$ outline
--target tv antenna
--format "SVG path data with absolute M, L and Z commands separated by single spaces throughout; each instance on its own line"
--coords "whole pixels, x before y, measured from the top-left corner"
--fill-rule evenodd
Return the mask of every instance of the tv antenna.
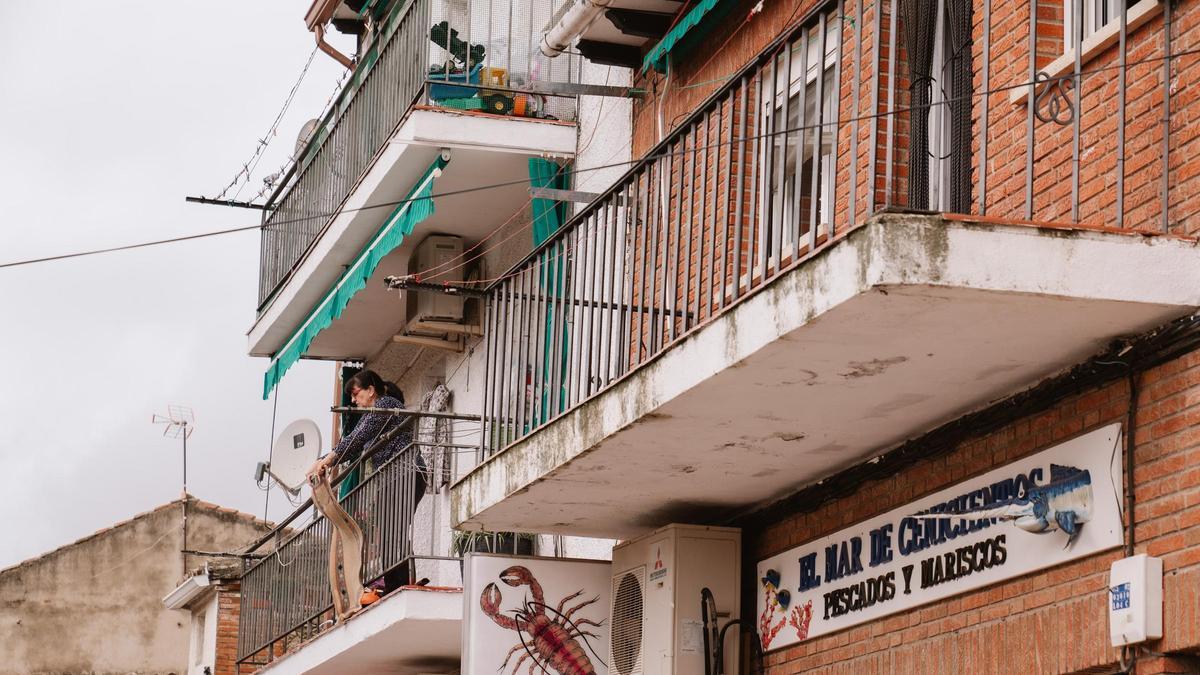
M 313 420 L 301 419 L 291 423 L 281 432 L 272 445 L 270 461 L 259 463 L 256 468 L 255 480 L 261 485 L 265 476 L 269 476 L 292 497 L 298 496 L 302 486 L 307 485 L 306 472 L 316 460 L 320 454 L 322 443 L 319 427 Z
M 190 407 L 168 404 L 168 415 L 152 414 L 152 424 L 164 424 L 163 437 L 182 440 L 182 490 L 183 494 L 182 509 L 182 550 L 187 550 L 187 520 L 188 516 L 187 507 L 188 498 L 187 487 L 187 439 L 194 432 L 195 424 L 194 412 Z M 184 573 L 187 574 L 186 563 L 186 554 L 184 554 Z

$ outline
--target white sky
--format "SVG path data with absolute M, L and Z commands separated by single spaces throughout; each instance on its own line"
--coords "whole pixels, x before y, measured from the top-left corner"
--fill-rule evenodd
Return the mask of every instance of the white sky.
M 258 273 L 258 234 L 252 231 L 210 239 L 0 271 L 0 567 L 14 564 L 180 495 L 180 443 L 165 439 L 149 419 L 172 403 L 191 405 L 198 421 L 188 448 L 189 491 L 200 498 L 262 516 L 264 495 L 252 481 L 255 463 L 266 458 L 271 434 L 271 404 L 260 399 L 265 360 L 247 357 L 245 333 L 253 321 Z M 185 195 L 218 193 L 249 156 L 277 113 L 314 46 L 302 20 L 309 0 L 72 2 L 0 4 L 0 262 L 258 223 L 258 212 L 184 203 Z M 243 199 L 259 191 L 258 177 L 271 173 L 284 161 L 303 122 L 318 115 L 334 88 L 341 67 L 319 53 Z M 310 416 L 328 435 L 334 371 L 329 363 L 301 362 L 282 381 L 276 432 L 293 419 Z M 271 518 L 281 518 L 290 508 L 278 490 L 271 497 Z

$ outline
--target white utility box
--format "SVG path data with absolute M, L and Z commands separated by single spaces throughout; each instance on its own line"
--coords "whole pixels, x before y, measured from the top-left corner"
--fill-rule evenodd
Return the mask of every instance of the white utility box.
M 1163 567 L 1161 559 L 1140 554 L 1113 562 L 1110 571 L 1109 594 L 1109 621 L 1111 643 L 1115 648 L 1161 638 L 1163 634 Z
M 412 261 L 411 273 L 417 274 L 426 273 L 420 281 L 437 282 L 447 279 L 458 279 L 463 277 L 462 265 L 463 241 L 460 237 L 445 235 L 428 235 L 416 248 Z M 457 323 L 463 321 L 463 300 L 462 296 L 433 292 L 414 292 L 415 302 L 411 304 L 412 313 L 409 317 L 409 323 L 433 321 Z
M 720 626 L 740 616 L 739 584 L 741 553 L 741 535 L 739 529 L 672 524 L 614 547 L 612 558 L 612 611 L 611 615 L 609 675 L 695 675 L 704 673 L 704 640 L 701 589 L 708 588 L 713 596 Z M 739 632 L 736 627 L 726 633 L 723 661 L 726 675 L 736 675 Z

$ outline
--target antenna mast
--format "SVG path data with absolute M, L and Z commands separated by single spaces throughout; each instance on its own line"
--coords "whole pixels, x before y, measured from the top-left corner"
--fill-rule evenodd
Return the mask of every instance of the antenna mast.
M 186 554 L 182 552 L 187 550 L 188 499 L 187 484 L 187 439 L 194 430 L 195 426 L 194 412 L 190 407 L 177 405 L 169 404 L 167 416 L 152 414 L 152 423 L 165 425 L 163 436 L 169 438 L 180 438 L 182 443 L 182 536 L 181 557 L 183 565 L 183 575 L 187 575 Z

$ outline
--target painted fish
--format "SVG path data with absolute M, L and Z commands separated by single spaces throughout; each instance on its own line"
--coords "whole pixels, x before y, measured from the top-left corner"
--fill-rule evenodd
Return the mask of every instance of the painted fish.
M 1083 525 L 1091 519 L 1093 496 L 1089 471 L 1069 466 L 1050 464 L 1050 483 L 1028 489 L 1024 497 L 1016 497 L 996 502 L 973 509 L 961 511 L 956 514 L 1013 521 L 1016 526 L 1030 533 L 1044 533 L 1058 529 L 1068 535 L 1067 547 L 1071 546 L 1080 533 Z

